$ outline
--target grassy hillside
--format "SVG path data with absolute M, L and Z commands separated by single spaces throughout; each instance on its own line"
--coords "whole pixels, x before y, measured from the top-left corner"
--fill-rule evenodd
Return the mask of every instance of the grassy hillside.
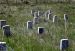
M 12 3 L 19 4 L 17 3 L 22 4 L 22 3 L 25 4 L 26 2 L 33 3 L 47 3 L 58 2 L 62 2 L 60 3 L 65 2 L 67 2 L 72 3 L 70 2 L 75 2 L 75 0 L 40 0 L 42 1 L 38 0 L 0 0 L 0 3 L 7 4 L 5 3 L 10 4 L 14 4 Z
M 8 51 L 59 51 L 59 47 L 60 39 L 63 38 L 68 38 L 70 42 L 70 46 L 67 51 L 75 51 L 75 6 L 73 4 L 69 4 L 61 3 L 63 4 L 59 3 L 55 3 L 57 4 L 43 4 L 34 6 L 26 5 L 10 6 L 4 4 L 0 5 L 0 19 L 4 19 L 7 20 L 7 25 L 8 23 L 11 27 L 12 37 L 6 38 L 8 37 L 3 36 L 2 31 L 1 29 L 0 31 L 0 41 L 4 41 L 7 42 L 7 47 Z M 34 26 L 32 30 L 27 30 L 26 27 L 26 23 L 28 20 L 32 20 L 33 18 L 30 13 L 31 9 L 34 9 L 32 8 L 37 9 L 38 9 L 45 12 L 46 11 L 49 9 L 52 9 L 53 13 L 53 15 L 57 15 L 60 20 L 59 20 L 58 24 L 53 24 L 51 21 L 51 19 L 49 22 L 45 22 L 43 21 L 43 17 L 41 17 L 41 19 L 40 23 Z M 38 26 L 42 26 L 45 27 L 46 32 L 45 33 L 44 35 L 38 35 L 37 32 L 37 28 Z M 65 29 L 63 15 L 65 13 L 67 13 L 69 17 L 69 21 L 67 23 L 67 30 L 65 33 Z

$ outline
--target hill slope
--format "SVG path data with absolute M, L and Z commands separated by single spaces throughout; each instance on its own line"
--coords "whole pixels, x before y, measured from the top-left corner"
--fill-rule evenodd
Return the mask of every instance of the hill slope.
M 12 6 L 8 6 L 4 4 L 0 5 L 0 19 L 4 19 L 7 20 L 7 25 L 8 23 L 11 27 L 12 35 L 13 33 L 12 37 L 7 38 L 7 37 L 4 36 L 3 38 L 2 34 L 2 30 L 0 30 L 1 34 L 0 32 L 0 41 L 4 41 L 7 42 L 8 51 L 59 51 L 59 43 L 61 38 L 68 38 L 70 41 L 70 48 L 69 46 L 68 51 L 73 51 L 75 50 L 74 46 L 75 48 L 75 17 L 74 19 L 75 13 L 75 6 L 72 4 L 62 4 L 59 3 L 55 4 L 44 4 L 33 6 L 33 7 L 29 5 L 24 5 Z M 45 22 L 43 21 L 43 17 L 41 18 L 42 20 L 39 24 L 35 25 L 33 30 L 27 30 L 26 27 L 26 23 L 28 20 L 32 20 L 33 18 L 30 13 L 31 9 L 33 9 L 33 8 L 37 9 L 41 9 L 40 10 L 45 12 L 46 10 L 51 9 L 52 9 L 53 13 L 53 15 L 57 15 L 58 16 L 60 20 L 59 20 L 58 24 L 53 24 L 50 20 L 49 22 Z M 37 27 L 40 26 L 44 26 L 46 30 L 46 31 L 45 35 L 37 35 Z M 67 13 L 69 17 L 69 20 L 67 24 L 67 31 L 65 32 L 64 24 L 63 15 L 65 13 Z

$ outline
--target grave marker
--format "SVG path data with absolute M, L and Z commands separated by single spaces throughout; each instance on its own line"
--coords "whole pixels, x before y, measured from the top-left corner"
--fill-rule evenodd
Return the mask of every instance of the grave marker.
M 44 27 L 38 27 L 38 34 L 43 34 L 44 32 Z
M 51 14 L 53 12 L 50 10 L 48 10 L 48 13 Z
M 0 29 L 2 29 L 2 26 L 6 25 L 6 20 L 0 20 Z
M 60 50 L 62 51 L 66 50 L 69 46 L 69 42 L 68 39 L 61 39 L 60 42 Z
M 31 11 L 32 16 L 34 16 L 34 12 L 36 11 L 32 10 Z
M 27 21 L 27 29 L 32 29 L 33 25 L 33 22 L 31 21 Z
M 51 18 L 52 16 L 51 10 L 47 10 L 49 11 L 45 12 L 45 17 L 48 17 L 48 21 L 50 19 L 53 19 Z
M 68 21 L 68 17 L 67 14 L 64 14 L 64 18 L 65 22 Z
M 57 16 L 55 14 L 53 17 L 53 23 L 56 22 L 57 22 Z
M 65 28 L 65 35 L 67 32 L 67 27 L 68 19 L 68 15 L 66 14 L 64 14 L 64 20 L 65 24 L 64 22 Z
M 40 11 L 38 11 L 38 16 L 40 16 Z
M 38 12 L 34 12 L 34 17 L 39 17 Z
M 39 22 L 39 18 L 38 17 L 34 17 L 33 20 L 33 24 L 38 24 Z
M 50 13 L 46 12 L 45 13 L 45 17 L 48 17 L 48 14 Z
M 49 19 L 52 20 L 52 14 L 50 14 L 52 13 L 48 14 L 48 21 Z
M 3 34 L 8 37 L 11 36 L 10 27 L 9 25 L 5 25 L 1 28 L 3 29 Z
M 0 42 L 0 51 L 6 51 L 6 42 Z

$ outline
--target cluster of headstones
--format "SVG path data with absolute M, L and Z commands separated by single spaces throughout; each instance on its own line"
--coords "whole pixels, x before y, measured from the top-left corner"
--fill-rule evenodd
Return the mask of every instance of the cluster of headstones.
M 35 11 L 31 10 L 31 13 L 33 17 L 34 17 L 32 21 L 27 21 L 27 29 L 33 29 L 33 25 L 38 24 L 40 19 L 40 15 L 41 17 L 40 12 L 41 11 Z M 43 34 L 44 32 L 44 27 L 38 27 L 38 34 Z
M 6 20 L 0 20 L 0 29 L 4 30 L 3 31 L 3 35 L 5 35 L 7 37 L 11 35 L 10 29 L 10 25 L 7 25 Z
M 27 21 L 27 29 L 32 29 L 34 24 L 35 24 L 39 23 L 40 15 L 40 11 L 35 12 L 31 10 L 31 14 L 32 14 L 34 18 L 33 17 L 33 21 Z M 51 10 L 47 10 L 49 11 L 45 12 L 45 17 L 47 17 L 47 20 L 52 20 L 53 23 L 57 21 L 57 16 L 56 15 L 52 16 L 52 14 Z M 68 48 L 69 44 L 69 43 L 68 39 L 61 39 L 60 44 L 60 50 L 63 51 L 67 48 Z M 43 34 L 44 32 L 44 27 L 38 27 L 38 34 Z M 64 21 L 67 22 L 68 18 L 67 14 L 64 14 Z
M 61 39 L 60 42 L 60 51 L 62 51 L 66 50 L 69 46 L 69 40 L 67 39 Z M 6 42 L 0 42 L 0 51 L 7 51 L 7 49 Z
M 27 21 L 27 29 L 32 29 L 34 24 L 35 24 L 39 23 L 40 15 L 40 11 L 34 12 L 35 11 L 31 11 L 31 14 L 34 16 L 33 21 Z M 6 24 L 6 20 L 0 20 L 0 27 L 3 31 L 3 34 L 7 36 L 7 37 L 11 35 L 10 28 L 10 26 Z M 61 39 L 60 42 L 60 50 L 63 51 L 69 47 L 69 40 L 67 39 Z M 51 19 L 53 23 L 56 21 L 57 17 L 56 15 L 52 16 L 51 10 L 47 10 L 49 11 L 45 13 L 45 18 L 46 16 L 49 21 Z M 6 43 L 7 42 L 0 42 L 0 51 L 7 51 L 6 48 L 7 48 Z M 44 32 L 44 27 L 38 27 L 38 34 L 43 34 Z M 66 22 L 68 18 L 66 14 L 64 14 L 64 18 L 65 22 Z
M 52 20 L 53 23 L 58 21 L 58 16 L 57 15 L 53 15 L 53 12 L 51 10 L 47 10 L 49 11 L 45 12 L 45 16 L 47 19 L 48 20 Z M 64 20 L 66 23 L 68 19 L 68 15 L 66 14 L 64 14 Z
M 40 11 L 37 11 L 31 10 L 31 13 L 33 17 L 33 20 L 31 21 L 27 21 L 27 29 L 32 29 L 33 27 L 33 25 L 38 24 L 40 20 Z M 52 20 L 53 24 L 55 22 L 57 22 L 57 16 L 56 15 L 52 16 L 52 11 L 51 10 L 47 10 L 49 11 L 45 12 L 45 16 L 47 19 L 48 20 Z M 44 27 L 38 27 L 38 34 L 40 34 L 44 33 Z M 69 19 L 68 18 L 67 14 L 64 14 L 64 18 L 65 22 Z
M 7 25 L 6 20 L 0 20 L 0 29 L 3 30 L 3 36 L 6 35 L 4 36 L 9 37 L 11 34 L 10 29 L 10 25 Z M 6 46 L 6 42 L 0 42 L 0 51 L 7 51 Z

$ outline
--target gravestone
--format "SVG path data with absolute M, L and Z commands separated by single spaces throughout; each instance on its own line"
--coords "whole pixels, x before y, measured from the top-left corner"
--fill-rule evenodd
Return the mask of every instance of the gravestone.
M 39 17 L 38 12 L 34 12 L 34 17 Z
M 52 14 L 50 12 L 48 15 L 48 20 L 52 20 Z
M 39 17 L 40 15 L 40 11 L 32 10 L 31 9 L 31 13 L 33 17 Z
M 6 20 L 0 20 L 0 29 L 2 29 L 2 26 L 6 25 Z
M 27 29 L 32 29 L 33 25 L 33 22 L 31 21 L 27 21 Z
M 52 20 L 53 23 L 58 21 L 57 18 L 57 16 L 55 14 L 53 17 L 53 22 Z
M 38 11 L 38 16 L 40 16 L 40 11 Z
M 31 10 L 31 15 L 34 16 L 34 14 L 35 10 Z
M 66 14 L 64 14 L 64 20 L 67 21 L 68 21 L 68 15 Z
M 48 10 L 48 13 L 51 14 L 53 12 L 50 10 Z
M 45 17 L 48 17 L 48 14 L 50 13 L 46 12 L 45 13 Z
M 66 50 L 69 46 L 69 42 L 68 39 L 61 39 L 60 42 L 60 50 L 62 51 Z
M 44 27 L 38 27 L 38 34 L 43 34 L 44 32 Z
M 34 17 L 33 20 L 33 24 L 38 24 L 39 22 L 39 18 L 38 17 Z
M 3 34 L 8 37 L 11 36 L 10 26 L 9 25 L 5 25 L 1 28 L 3 29 Z
M 52 14 L 51 10 L 49 10 L 45 12 L 45 17 L 46 17 L 50 18 L 48 17 L 52 15 Z
M 6 42 L 0 42 L 0 51 L 6 51 Z

